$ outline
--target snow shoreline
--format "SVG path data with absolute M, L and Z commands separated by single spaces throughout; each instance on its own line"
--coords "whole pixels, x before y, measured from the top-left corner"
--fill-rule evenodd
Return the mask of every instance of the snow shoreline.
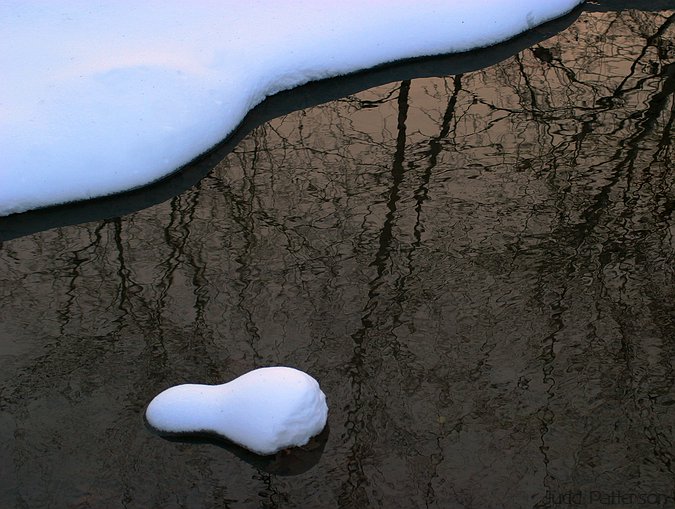
M 63 226 L 105 220 L 130 214 L 158 204 L 175 197 L 199 182 L 253 130 L 264 123 L 292 112 L 315 106 L 390 83 L 421 78 L 438 77 L 469 73 L 495 65 L 563 31 L 576 21 L 581 11 L 577 9 L 572 12 L 496 45 L 467 52 L 412 58 L 384 64 L 345 75 L 311 82 L 270 96 L 251 110 L 233 132 L 215 146 L 175 171 L 151 183 L 136 188 L 86 200 L 57 204 L 0 217 L 0 242 Z
M 0 90 L 0 106 L 4 110 L 0 126 L 0 151 L 2 155 L 0 201 L 0 215 L 104 196 L 144 187 L 175 172 L 233 134 L 250 111 L 272 93 L 319 79 L 356 72 L 399 60 L 437 52 L 455 53 L 512 39 L 531 26 L 567 13 L 579 4 L 580 0 L 564 0 L 537 8 L 534 1 L 526 2 L 510 18 L 508 27 L 498 23 L 501 31 L 480 32 L 476 6 L 463 12 L 466 20 L 473 19 L 474 26 L 461 34 L 464 39 L 447 42 L 448 35 L 436 34 L 419 44 L 415 40 L 395 41 L 383 28 L 397 26 L 409 14 L 403 3 L 396 3 L 388 14 L 400 16 L 398 21 L 380 22 L 380 33 L 362 35 L 361 42 L 387 39 L 395 48 L 383 43 L 372 51 L 360 51 L 357 43 L 331 40 L 340 47 L 306 48 L 319 29 L 295 39 L 283 47 L 292 53 L 306 49 L 310 54 L 278 63 L 268 57 L 252 70 L 246 66 L 244 57 L 218 65 L 189 70 L 196 65 L 186 56 L 168 71 L 139 63 L 109 64 L 78 64 L 79 80 L 64 71 L 63 54 L 43 77 L 34 65 L 18 64 L 19 56 L 0 49 L 0 58 L 6 68 L 19 69 Z M 9 24 L 10 14 L 35 9 L 37 4 L 11 2 L 0 7 L 2 24 Z M 418 18 L 413 31 L 419 40 L 438 19 L 426 20 Z M 272 47 L 269 39 L 257 40 L 256 53 L 260 58 Z M 346 30 L 357 3 L 347 2 L 348 11 L 339 21 Z M 21 77 L 36 77 L 37 84 L 21 88 L 15 80 Z M 141 59 L 151 62 L 168 57 L 166 53 L 145 53 Z M 82 25 L 73 38 L 82 43 L 91 27 Z M 452 10 L 444 1 L 424 5 L 425 12 L 432 8 Z M 500 4 L 497 0 L 478 2 L 483 8 Z M 229 51 L 233 35 L 217 48 Z M 137 49 L 147 35 L 136 37 L 131 46 Z M 136 53 L 122 52 L 115 58 L 137 58 Z M 204 50 L 203 33 L 195 51 Z M 123 103 L 116 110 L 105 99 Z M 62 76 L 54 92 L 54 76 Z M 73 95 L 72 84 L 84 93 Z M 271 9 L 263 1 L 256 9 Z M 20 30 L 12 26 L 10 40 Z M 368 23 L 362 22 L 355 27 L 363 30 Z M 20 33 L 23 38 L 30 37 L 30 30 Z M 295 6 L 309 7 L 301 2 L 290 2 Z M 148 97 L 154 98 L 148 106 L 143 102 Z M 180 14 L 178 6 L 172 5 L 173 12 Z M 324 20 L 323 28 L 335 23 Z M 53 9 L 45 17 L 53 20 Z M 144 13 L 153 12 L 151 3 Z M 88 47 L 85 53 L 97 53 Z M 246 77 L 255 70 L 258 74 Z

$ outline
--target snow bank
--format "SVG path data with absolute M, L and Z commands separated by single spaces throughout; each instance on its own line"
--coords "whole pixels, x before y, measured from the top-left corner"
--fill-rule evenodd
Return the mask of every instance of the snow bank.
M 252 108 L 270 94 L 315 80 L 352 72 L 399 59 L 469 50 L 497 43 L 572 10 L 582 0 L 428 0 L 416 3 L 399 0 L 345 0 L 331 3 L 317 0 L 197 1 L 168 0 L 136 2 L 117 0 L 6 0 L 0 3 L 0 68 L 4 77 L 0 81 L 0 215 L 110 194 L 142 186 L 166 176 L 225 138 Z
M 310 438 L 320 433 L 326 425 L 328 411 L 325 396 L 316 380 L 304 372 L 289 367 L 270 367 L 255 370 L 245 374 L 226 384 L 212 386 L 208 385 L 188 384 L 171 387 L 154 398 L 148 406 L 146 413 L 147 422 L 160 432 L 177 433 L 190 433 L 205 432 L 218 434 L 256 453 L 264 455 L 273 454 L 285 448 L 305 445 Z

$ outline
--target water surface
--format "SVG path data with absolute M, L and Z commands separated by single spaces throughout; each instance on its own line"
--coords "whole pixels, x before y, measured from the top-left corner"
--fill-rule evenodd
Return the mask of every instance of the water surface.
M 278 118 L 255 129 L 199 184 L 167 202 L 122 217 L 50 230 L 4 242 L 0 250 L 0 507 L 17 507 L 565 507 L 565 497 L 580 495 L 584 506 L 608 507 L 599 496 L 652 494 L 650 507 L 674 507 L 675 326 L 673 130 L 675 78 L 674 11 L 584 12 L 567 31 L 488 69 L 458 75 L 395 82 Z M 251 369 L 268 365 L 291 365 L 317 377 L 328 398 L 330 431 L 317 464 L 289 477 L 213 444 L 168 441 L 147 432 L 141 415 L 153 395 L 177 382 L 221 383 Z

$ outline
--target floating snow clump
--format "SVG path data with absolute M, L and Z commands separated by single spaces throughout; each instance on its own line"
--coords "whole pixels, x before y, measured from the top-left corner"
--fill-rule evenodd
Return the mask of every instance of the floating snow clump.
M 0 2 L 0 70 L 0 216 L 55 204 L 98 197 L 136 188 L 165 177 L 227 137 L 253 107 L 271 94 L 315 80 L 341 75 L 401 59 L 464 51 L 493 45 L 572 10 L 581 0 L 426 0 L 418 3 L 407 0 L 299 0 L 219 1 L 149 0 L 137 3 L 106 0 L 6 0 Z
M 288 367 L 269 367 L 254 370 L 222 385 L 185 384 L 172 387 L 157 395 L 148 406 L 146 413 L 147 422 L 160 433 L 174 434 L 187 433 L 213 433 L 226 438 L 260 455 L 270 455 L 286 448 L 305 445 L 314 436 L 322 431 L 326 423 L 328 410 L 324 394 L 316 380 L 304 372 Z

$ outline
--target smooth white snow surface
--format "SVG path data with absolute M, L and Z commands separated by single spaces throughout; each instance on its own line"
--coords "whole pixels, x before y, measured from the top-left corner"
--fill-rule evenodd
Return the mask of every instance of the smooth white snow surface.
M 200 1 L 170 0 L 133 2 L 121 0 L 3 0 L 0 7 L 0 215 L 115 193 L 148 184 L 176 170 L 229 135 L 249 110 L 270 94 L 315 80 L 338 75 L 405 58 L 469 50 L 495 44 L 570 11 L 583 0 L 426 0 L 419 2 L 396 0 L 302 0 Z
M 328 410 L 325 397 L 316 380 L 304 372 L 288 367 L 269 367 L 257 369 L 243 375 L 228 383 L 220 385 L 185 384 L 172 387 L 162 392 L 151 401 L 146 411 L 146 419 L 151 426 L 160 431 L 174 433 L 209 432 L 218 434 L 258 454 L 267 455 L 289 447 L 306 445 L 309 439 L 322 431 L 326 423 Z

